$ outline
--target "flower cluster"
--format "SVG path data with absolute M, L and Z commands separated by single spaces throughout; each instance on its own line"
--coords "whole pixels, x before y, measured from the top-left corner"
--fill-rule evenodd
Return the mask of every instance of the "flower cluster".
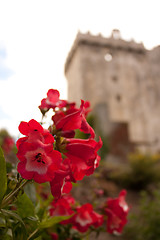
M 76 203 L 75 199 L 69 195 L 67 195 L 63 197 L 57 201 L 53 200 L 50 205 L 50 209 L 49 210 L 50 216 L 69 216 L 71 217 L 66 220 L 62 221 L 61 224 L 65 225 L 70 224 L 71 229 L 74 229 L 81 233 L 86 233 L 89 229 L 94 228 L 95 230 L 105 224 L 107 232 L 116 234 L 120 234 L 122 231 L 124 226 L 127 222 L 127 217 L 129 209 L 129 208 L 125 200 L 126 191 L 122 190 L 119 195 L 118 198 L 108 198 L 104 206 L 101 210 L 101 214 L 97 213 L 99 212 L 94 211 L 92 204 L 88 203 L 85 204 L 81 206 L 80 205 Z M 56 233 L 55 231 L 54 235 L 54 237 Z
M 15 165 L 6 167 L 5 160 L 3 153 L 0 147 L 0 190 L 0 208 L 3 225 L 0 229 L 2 234 L 2 238 L 6 237 L 18 239 L 32 239 L 39 238 L 47 240 L 53 239 L 56 240 L 72 239 L 79 240 L 87 237 L 92 231 L 98 236 L 102 230 L 112 234 L 120 234 L 127 222 L 127 217 L 129 209 L 125 199 L 126 194 L 126 190 L 122 190 L 117 198 L 109 198 L 102 202 L 104 192 L 103 189 L 94 189 L 94 202 L 88 202 L 82 205 L 76 201 L 70 194 L 73 184 L 94 173 L 101 160 L 98 151 L 102 146 L 101 138 L 95 141 L 95 133 L 93 129 L 85 119 L 90 111 L 90 106 L 89 102 L 81 100 L 81 104 L 78 108 L 75 103 L 60 99 L 60 95 L 57 90 L 51 89 L 47 92 L 47 97 L 42 100 L 39 108 L 42 114 L 42 121 L 40 123 L 33 119 L 27 122 L 23 121 L 19 124 L 19 131 L 23 136 L 17 140 L 16 144 L 17 148 L 17 157 L 19 161 L 17 167 L 18 175 L 15 170 Z M 2 139 L 1 136 L 0 143 L 5 153 L 10 151 L 13 147 L 14 141 L 10 138 Z M 44 128 L 43 122 L 46 122 L 46 114 L 50 109 L 53 113 L 48 128 Z M 24 186 L 30 182 L 35 183 L 32 190 L 28 194 L 23 190 Z M 77 137 L 84 136 L 83 140 Z M 2 136 L 10 136 L 3 133 Z M 96 200 L 99 198 L 100 202 Z M 34 206 L 32 199 L 35 203 Z
M 40 183 L 48 182 L 50 183 L 52 195 L 57 199 L 61 197 L 63 193 L 69 193 L 72 187 L 72 183 L 83 179 L 83 177 L 93 174 L 94 170 L 98 167 L 100 159 L 98 152 L 102 145 L 100 137 L 98 143 L 95 139 L 95 133 L 92 127 L 87 123 L 86 117 L 90 110 L 89 102 L 85 102 L 81 99 L 81 104 L 79 108 L 76 107 L 75 103 L 71 103 L 65 100 L 61 100 L 59 92 L 53 89 L 50 89 L 47 94 L 47 98 L 43 99 L 39 108 L 44 116 L 49 109 L 53 110 L 52 123 L 48 129 L 44 129 L 40 123 L 33 119 L 28 122 L 21 122 L 19 126 L 19 131 L 25 136 L 17 140 L 16 146 L 18 150 L 17 155 L 19 161 L 17 170 L 21 174 L 22 178 L 31 180 L 32 178 L 35 182 Z M 85 133 L 89 137 L 86 139 L 79 139 L 75 138 L 75 132 L 77 129 Z
M 127 217 L 129 210 L 128 204 L 126 203 L 125 198 L 126 194 L 126 190 L 122 190 L 119 195 L 118 198 L 112 199 L 113 198 L 108 198 L 106 204 L 105 213 L 107 216 L 107 232 L 116 234 L 120 234 L 122 231 L 127 222 Z

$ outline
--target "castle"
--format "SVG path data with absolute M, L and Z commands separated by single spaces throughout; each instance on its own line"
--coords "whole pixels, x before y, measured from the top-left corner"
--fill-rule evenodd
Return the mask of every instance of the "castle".
M 65 74 L 68 81 L 68 100 L 80 103 L 79 99 L 90 100 L 92 108 L 97 117 L 100 129 L 104 135 L 109 137 L 112 147 L 112 151 L 123 154 L 133 148 L 137 148 L 145 152 L 156 152 L 160 151 L 160 45 L 151 50 L 145 49 L 143 45 L 132 41 L 126 41 L 122 39 L 118 30 L 113 30 L 112 34 L 108 39 L 100 35 L 94 36 L 89 33 L 86 34 L 78 33 L 74 43 L 67 57 L 65 65 Z

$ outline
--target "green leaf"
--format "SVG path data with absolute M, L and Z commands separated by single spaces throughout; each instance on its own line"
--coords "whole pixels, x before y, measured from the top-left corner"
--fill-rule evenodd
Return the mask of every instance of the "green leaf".
M 0 239 L 7 240 L 12 240 L 12 237 L 9 235 L 4 234 L 6 235 L 4 236 L 2 236 L 4 238 L 1 238 L 1 235 L 0 238 Z
M 2 200 L 7 189 L 7 179 L 6 168 L 6 164 L 3 153 L 1 146 L 0 149 L 0 204 Z
M 26 193 L 22 193 L 24 194 L 19 197 L 18 198 L 16 203 L 17 207 L 17 212 L 20 216 L 22 219 L 30 216 L 34 216 L 35 215 L 34 210 L 34 206 L 32 202 L 29 198 Z
M 5 227 L 4 228 L 6 227 L 6 223 L 5 218 L 3 218 L 1 217 L 2 215 L 0 213 L 0 229 L 1 228 Z
M 19 215 L 12 211 L 11 210 L 1 209 L 1 213 L 4 215 L 8 222 L 10 222 L 10 224 L 12 224 L 11 228 L 7 230 L 12 232 L 13 236 L 12 240 L 18 240 L 16 239 L 23 240 L 27 240 L 27 232 L 26 227 L 23 221 Z M 12 231 L 11 229 L 12 227 Z
M 39 224 L 39 228 L 47 228 L 51 227 L 56 224 L 64 220 L 66 220 L 70 218 L 71 218 L 72 215 L 68 216 L 55 216 L 46 220 L 47 221 L 44 221 Z
M 8 218 L 10 217 L 11 218 L 15 219 L 19 222 L 21 223 L 21 224 L 24 228 L 25 230 L 25 225 L 22 219 L 19 215 L 12 211 L 11 210 L 1 209 L 2 214 Z
M 37 199 L 36 196 L 36 191 L 35 184 L 27 184 L 24 188 L 25 193 L 26 193 L 29 198 L 29 200 L 30 198 L 33 203 L 34 204 L 36 204 Z
M 34 239 L 36 240 L 42 240 L 42 238 L 43 237 L 39 236 Z

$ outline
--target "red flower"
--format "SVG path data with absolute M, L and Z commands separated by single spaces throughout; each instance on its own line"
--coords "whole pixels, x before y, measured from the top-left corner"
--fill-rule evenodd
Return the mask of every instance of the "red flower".
M 72 204 L 73 206 L 75 202 L 74 198 L 68 195 L 67 195 L 62 198 L 57 200 L 53 200 L 50 206 L 49 213 L 50 211 L 50 216 L 68 216 L 73 214 L 74 212 L 71 207 L 72 207 Z
M 76 180 L 81 180 L 85 175 L 89 175 L 93 173 L 95 169 L 98 165 L 100 158 L 97 153 L 97 151 L 101 148 L 102 144 L 101 138 L 98 143 L 93 139 L 67 139 L 66 142 L 66 147 L 64 150 L 63 154 L 67 156 L 69 158 L 70 164 L 70 168 L 73 175 L 73 178 Z
M 48 181 L 51 181 L 55 176 L 55 172 L 59 170 L 59 167 L 62 160 L 60 152 L 57 151 L 53 149 L 53 145 L 54 139 L 52 135 L 50 134 L 48 130 L 43 129 L 43 128 L 39 123 L 34 120 L 32 120 L 27 123 L 22 121 L 19 127 L 20 132 L 26 135 L 26 137 L 20 138 L 17 142 L 17 147 L 18 149 L 17 156 L 20 161 L 17 168 L 18 171 L 24 179 L 34 179 L 36 182 L 41 183 Z
M 104 190 L 102 189 L 94 189 L 94 191 L 98 198 L 99 197 L 100 197 L 104 195 Z
M 57 199 L 59 199 L 62 195 L 63 194 L 69 193 L 70 192 L 72 188 L 72 184 L 68 178 L 67 180 L 69 173 L 68 171 L 61 171 L 59 170 L 55 175 L 54 179 L 51 182 L 50 180 L 51 191 L 52 195 Z
M 18 151 L 17 156 L 20 161 L 17 168 L 18 171 L 24 179 L 31 179 L 35 180 L 35 182 L 41 183 L 45 182 L 50 181 L 54 178 L 55 174 L 55 171 L 59 169 L 59 167 L 61 160 L 61 156 L 60 152 L 53 150 L 53 148 L 52 144 L 44 144 L 40 142 L 35 142 L 31 143 L 25 142 L 20 144 L 19 147 Z
M 85 116 L 85 103 L 82 99 L 82 102 L 80 108 L 81 109 L 72 108 L 65 112 L 65 113 L 61 111 L 61 112 L 56 113 L 52 118 L 52 120 L 53 120 L 57 130 L 62 131 L 62 135 L 64 135 L 65 132 L 72 131 L 76 129 L 78 129 L 83 132 L 91 135 L 92 138 L 96 137 L 95 136 L 94 130 L 92 128 L 87 122 Z
M 85 101 L 84 104 L 85 111 L 85 115 L 86 117 L 91 110 L 90 107 L 90 102 L 89 101 Z
M 50 235 L 52 240 L 58 240 L 58 234 L 56 233 L 51 233 Z
M 22 121 L 19 126 L 19 131 L 24 135 L 26 135 L 27 136 L 19 139 L 18 140 L 16 144 L 17 148 L 18 148 L 21 143 L 26 141 L 31 142 L 37 141 L 38 140 L 44 143 L 45 144 L 52 143 L 53 145 L 54 141 L 54 137 L 50 134 L 50 132 L 42 127 L 36 120 L 33 119 L 28 122 L 29 123 Z
M 106 212 L 108 218 L 107 219 L 107 231 L 110 233 L 121 233 L 125 224 L 127 223 L 127 217 L 129 209 L 129 208 L 125 200 L 126 192 L 126 190 L 122 190 L 119 195 L 119 197 L 114 199 L 110 198 L 107 199 L 107 208 L 105 208 L 105 212 Z
M 61 108 L 66 106 L 67 105 L 67 101 L 63 100 L 61 100 L 59 99 L 60 95 L 58 90 L 53 89 L 49 89 L 51 90 L 48 90 L 47 94 L 47 98 L 42 99 L 41 104 L 39 107 L 42 113 L 45 113 L 46 112 L 51 108 L 55 109 L 57 107 Z
M 77 208 L 77 213 L 67 221 L 72 224 L 73 228 L 77 229 L 78 231 L 82 232 L 82 233 L 87 231 L 91 225 L 97 228 L 103 224 L 103 216 L 99 214 L 94 211 L 93 212 L 93 208 L 91 204 L 88 203 L 81 206 L 82 207 Z
M 2 148 L 5 154 L 9 154 L 12 150 L 15 144 L 15 143 L 12 137 L 6 136 L 3 141 L 2 146 Z

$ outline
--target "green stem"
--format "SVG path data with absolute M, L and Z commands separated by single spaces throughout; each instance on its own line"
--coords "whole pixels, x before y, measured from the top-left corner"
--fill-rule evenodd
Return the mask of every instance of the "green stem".
M 35 236 L 38 231 L 39 231 L 38 227 L 34 232 L 33 231 L 27 239 L 28 240 L 30 240 L 33 236 L 34 238 L 34 234 Z
M 85 235 L 84 233 L 82 236 L 82 239 L 88 240 L 89 238 L 89 236 L 92 231 L 90 228 Z
M 24 179 L 20 179 L 20 180 L 16 185 L 14 189 L 5 197 L 5 199 L 8 198 L 9 198 L 9 197 L 20 185 L 23 180 Z
M 1 208 L 5 207 L 12 198 L 13 197 L 27 184 L 30 180 L 25 180 L 21 185 L 16 188 L 3 199 L 2 203 Z

